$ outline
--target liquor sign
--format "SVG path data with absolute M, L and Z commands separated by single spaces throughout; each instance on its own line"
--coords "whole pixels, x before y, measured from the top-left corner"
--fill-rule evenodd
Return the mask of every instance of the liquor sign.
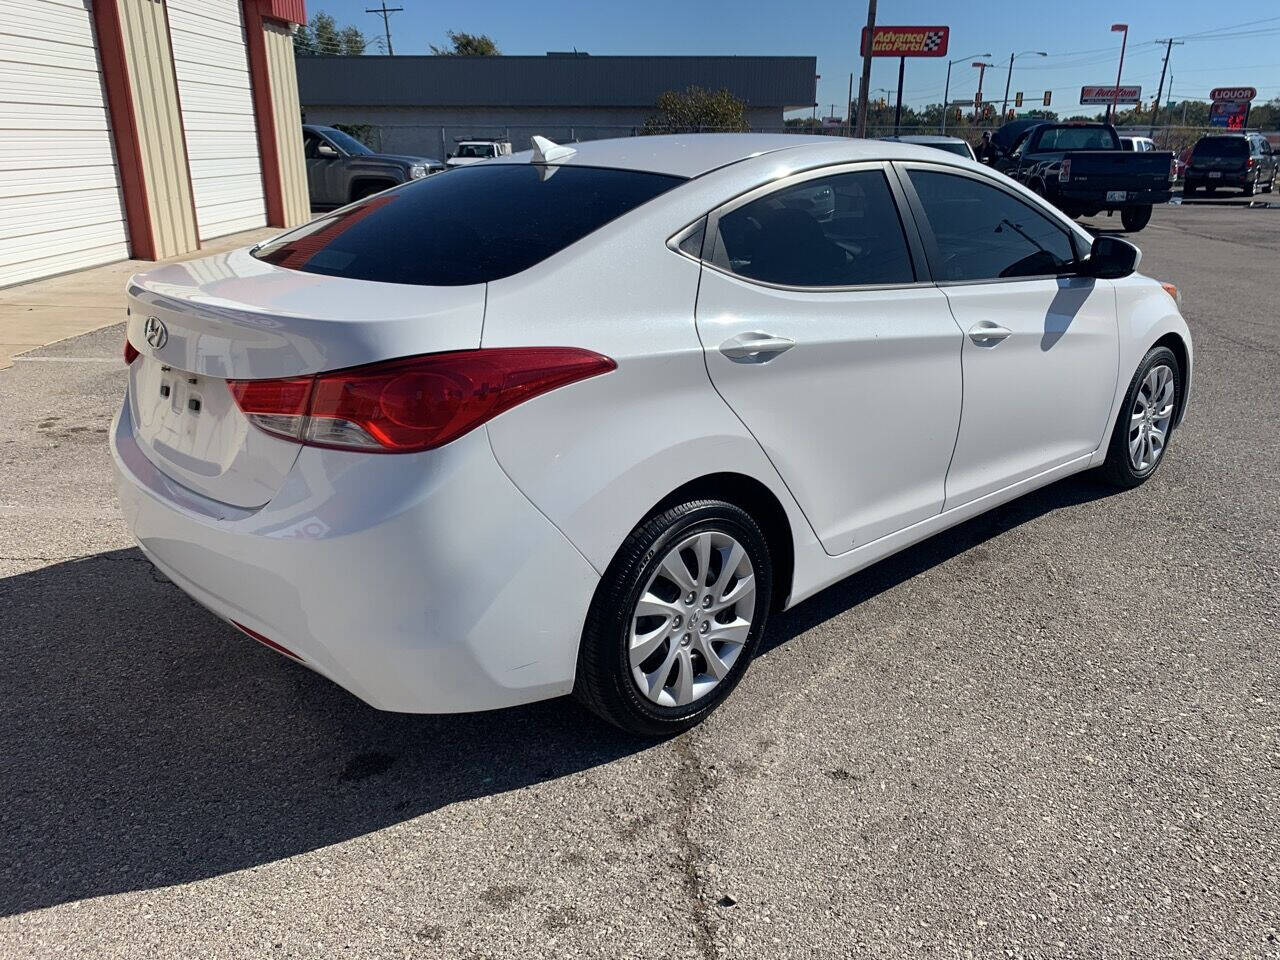
M 1222 87 L 1211 90 L 1210 101 L 1230 101 L 1234 102 L 1245 101 L 1251 101 L 1257 97 L 1257 90 L 1252 87 Z
M 862 55 L 898 57 L 944 57 L 948 52 L 949 26 L 875 26 L 873 39 L 868 50 L 868 32 L 865 26 L 862 31 L 861 50 Z
M 1141 103 L 1141 86 L 1096 85 L 1081 87 L 1080 104 L 1110 104 L 1114 102 L 1119 104 L 1136 105 Z

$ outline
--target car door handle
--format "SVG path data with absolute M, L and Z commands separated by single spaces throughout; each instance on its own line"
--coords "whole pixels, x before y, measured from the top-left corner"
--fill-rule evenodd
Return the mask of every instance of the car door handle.
M 1011 335 L 1012 331 L 989 321 L 983 321 L 970 328 L 968 335 L 975 344 L 986 346 L 993 346 L 1001 342 Z
M 735 362 L 748 363 L 765 363 L 794 346 L 796 341 L 782 337 L 776 337 L 760 332 L 745 332 L 727 340 L 718 347 L 721 353 Z

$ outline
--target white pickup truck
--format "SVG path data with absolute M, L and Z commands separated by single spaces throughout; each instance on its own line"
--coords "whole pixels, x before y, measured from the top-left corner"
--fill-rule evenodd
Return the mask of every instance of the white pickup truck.
M 455 151 L 447 156 L 445 165 L 449 168 L 468 165 L 487 159 L 512 154 L 512 146 L 509 141 L 501 140 L 477 139 L 479 140 L 457 140 Z

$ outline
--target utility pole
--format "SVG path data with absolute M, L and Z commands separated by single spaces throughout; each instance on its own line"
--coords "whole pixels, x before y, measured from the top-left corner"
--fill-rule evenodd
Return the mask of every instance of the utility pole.
M 898 137 L 900 128 L 902 109 L 903 90 L 905 67 L 905 57 L 900 57 L 900 65 L 898 75 L 898 81 L 896 103 L 894 121 L 894 136 Z
M 389 14 L 396 12 L 402 12 L 404 8 L 398 7 L 386 7 L 386 0 L 381 0 L 381 6 L 378 8 L 366 8 L 365 13 L 371 13 L 380 14 L 384 21 L 384 29 L 387 47 L 388 55 L 394 55 L 394 50 L 392 45 L 391 34 L 389 27 Z
M 853 85 L 853 73 L 851 72 L 849 76 L 849 83 L 848 94 L 846 102 L 846 136 L 852 136 L 852 113 L 854 106 L 852 97 Z
M 1122 45 L 1118 68 L 1116 84 L 1113 90 L 1113 98 L 1107 116 L 1107 123 L 1114 123 L 1117 110 L 1118 96 L 1127 41 L 1127 33 L 1129 28 L 1127 24 L 1113 24 L 1110 32 L 1122 32 Z
M 1049 53 L 1042 51 L 1025 51 L 1016 54 L 1012 53 L 1010 57 L 1003 102 L 1001 112 L 1001 122 L 1006 115 L 1011 81 L 1011 75 L 1015 58 L 1030 54 L 1034 54 L 1041 57 L 1047 57 Z
M 992 56 L 989 52 L 948 61 L 947 65 L 946 80 L 944 89 L 943 108 L 943 112 L 941 126 L 941 132 L 944 136 L 946 132 L 946 127 L 947 113 L 949 109 L 949 86 L 952 66 L 965 60 L 972 60 L 978 57 L 988 59 Z
M 1171 47 L 1176 43 L 1183 44 L 1169 37 L 1166 41 L 1166 53 L 1163 61 L 1158 90 L 1154 103 L 1150 134 L 1151 139 L 1155 137 L 1158 116 L 1160 109 L 1160 103 L 1164 89 L 1165 77 L 1171 54 Z
M 864 137 L 866 132 L 866 119 L 872 58 L 872 47 L 874 39 L 877 5 L 877 0 L 868 0 L 868 15 L 866 29 L 867 44 L 863 56 L 862 72 L 859 93 L 856 136 L 860 138 Z

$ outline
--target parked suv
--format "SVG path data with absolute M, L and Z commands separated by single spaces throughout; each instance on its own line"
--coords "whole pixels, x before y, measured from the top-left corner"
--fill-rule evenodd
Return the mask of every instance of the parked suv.
M 445 167 L 438 159 L 377 153 L 343 131 L 327 126 L 303 125 L 304 156 L 306 165 L 310 203 L 313 208 L 340 206 L 404 182 L 442 171 Z
M 1195 145 L 1185 174 L 1183 195 L 1190 195 L 1203 188 L 1211 193 L 1220 187 L 1228 187 L 1242 190 L 1244 196 L 1250 196 L 1259 190 L 1270 193 L 1277 173 L 1277 159 L 1268 141 L 1261 135 L 1254 133 L 1216 134 L 1203 137 Z

